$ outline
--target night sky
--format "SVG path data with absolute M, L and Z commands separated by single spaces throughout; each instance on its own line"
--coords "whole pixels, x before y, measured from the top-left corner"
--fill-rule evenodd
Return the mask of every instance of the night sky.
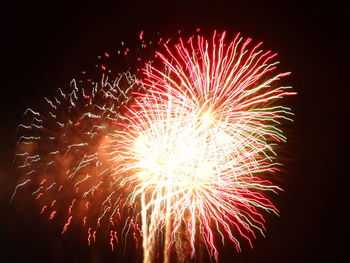
M 66 85 L 85 67 L 96 62 L 96 56 L 107 50 L 111 50 L 123 40 L 132 41 L 141 32 L 175 32 L 180 29 L 191 33 L 198 27 L 208 31 L 216 29 L 232 33 L 241 32 L 243 36 L 251 37 L 256 41 L 264 41 L 264 46 L 278 53 L 282 71 L 291 71 L 292 75 L 283 82 L 293 86 L 298 95 L 286 101 L 296 115 L 294 123 L 287 123 L 285 131 L 289 141 L 281 149 L 282 161 L 285 165 L 281 175 L 281 184 L 285 191 L 277 198 L 276 203 L 281 213 L 280 217 L 268 216 L 266 239 L 258 236 L 253 250 L 244 246 L 244 251 L 238 255 L 231 244 L 221 248 L 220 262 L 340 262 L 346 247 L 348 218 L 346 214 L 349 205 L 343 205 L 349 190 L 343 188 L 349 171 L 341 169 L 347 165 L 349 154 L 345 146 L 348 142 L 348 131 L 345 127 L 349 117 L 343 117 L 348 109 L 349 70 L 347 53 L 349 48 L 349 9 L 333 1 L 323 4 L 300 4 L 277 1 L 273 3 L 252 3 L 248 1 L 161 1 L 157 3 L 148 1 L 130 4 L 125 1 L 87 3 L 83 1 L 58 1 L 54 3 L 32 4 L 28 1 L 12 1 L 6 5 L 1 3 L 1 35 L 0 124 L 0 262 L 131 262 L 140 262 L 141 256 L 134 255 L 130 248 L 122 258 L 122 252 L 112 253 L 108 245 L 100 244 L 91 248 L 87 247 L 84 235 L 74 230 L 62 237 L 59 229 L 38 214 L 34 204 L 29 201 L 10 204 L 9 200 L 18 179 L 13 171 L 12 162 L 16 138 L 15 131 L 26 108 L 43 103 L 42 98 L 53 94 L 58 87 Z

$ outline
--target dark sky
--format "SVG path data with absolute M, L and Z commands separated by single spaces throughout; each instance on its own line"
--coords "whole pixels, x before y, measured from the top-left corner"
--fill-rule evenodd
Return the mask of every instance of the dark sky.
M 142 29 L 146 32 L 176 32 L 177 28 L 189 31 L 199 27 L 208 30 L 227 30 L 233 33 L 238 31 L 259 41 L 263 39 L 265 46 L 279 53 L 282 69 L 294 72 L 287 82 L 294 87 L 299 95 L 289 101 L 296 115 L 294 123 L 288 125 L 289 144 L 285 148 L 288 158 L 283 179 L 285 191 L 277 201 L 282 216 L 269 218 L 267 238 L 258 238 L 253 249 L 248 249 L 236 256 L 231 245 L 222 249 L 222 262 L 320 262 L 324 261 L 338 262 L 345 251 L 347 220 L 347 207 L 342 205 L 348 190 L 342 190 L 348 175 L 343 169 L 346 155 L 345 146 L 348 134 L 344 123 L 349 119 L 345 115 L 348 103 L 348 72 L 349 24 L 348 19 L 349 9 L 333 1 L 323 4 L 298 4 L 294 2 L 276 1 L 272 3 L 253 3 L 249 1 L 168 1 L 133 3 L 123 1 L 87 3 L 83 1 L 58 1 L 54 3 L 33 4 L 28 1 L 12 1 L 8 5 L 1 4 L 1 53 L 0 124 L 0 262 L 121 262 L 118 256 L 103 248 L 87 248 L 85 242 L 74 233 L 62 238 L 52 225 L 34 212 L 32 207 L 20 207 L 8 203 L 10 193 L 15 185 L 16 179 L 11 169 L 15 139 L 15 130 L 25 109 L 29 106 L 41 103 L 41 98 L 47 96 L 71 79 L 87 65 L 94 63 L 96 56 L 107 50 L 112 49 L 122 40 L 133 39 Z

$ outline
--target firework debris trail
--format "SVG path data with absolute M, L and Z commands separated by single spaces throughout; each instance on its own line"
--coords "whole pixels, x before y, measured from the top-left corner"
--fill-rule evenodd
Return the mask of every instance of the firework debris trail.
M 48 106 L 44 114 L 28 109 L 25 114 L 29 123 L 19 125 L 20 135 L 18 142 L 19 149 L 14 161 L 23 176 L 12 197 L 25 185 L 31 183 L 36 186 L 32 193 L 34 198 L 42 201 L 41 213 L 52 219 L 58 212 L 56 208 L 57 202 L 63 202 L 66 207 L 66 219 L 61 233 L 66 232 L 72 220 L 79 220 L 86 226 L 89 245 L 96 237 L 96 232 L 107 222 L 112 250 L 121 237 L 126 237 L 131 231 L 137 245 L 142 237 L 143 262 L 154 262 L 161 259 L 168 263 L 174 255 L 180 262 L 192 258 L 203 242 L 210 256 L 217 261 L 219 256 L 216 241 L 228 239 L 235 245 L 237 251 L 241 251 L 240 240 L 246 240 L 251 247 L 258 232 L 264 235 L 265 227 L 264 212 L 278 214 L 278 210 L 264 193 L 281 191 L 268 178 L 280 167 L 276 160 L 275 145 L 286 140 L 278 126 L 281 120 L 290 120 L 291 110 L 276 103 L 285 97 L 296 94 L 287 87 L 278 87 L 275 82 L 290 73 L 275 73 L 277 69 L 276 54 L 261 49 L 262 43 L 252 44 L 252 39 L 245 39 L 238 34 L 230 41 L 226 40 L 226 33 L 215 33 L 209 41 L 198 34 L 187 39 L 180 38 L 175 45 L 166 41 L 161 52 L 156 52 L 156 61 L 143 66 L 143 77 L 139 80 L 130 73 L 124 73 L 112 82 L 104 75 L 100 83 L 94 83 L 89 93 L 73 81 L 71 93 L 64 93 L 61 89 L 53 101 L 45 98 Z M 187 254 L 182 261 L 179 251 L 172 252 L 171 248 L 182 248 L 187 241 Z M 140 40 L 144 37 L 141 31 Z

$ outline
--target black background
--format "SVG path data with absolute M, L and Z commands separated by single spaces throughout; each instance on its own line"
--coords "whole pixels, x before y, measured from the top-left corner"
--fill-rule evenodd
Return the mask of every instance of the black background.
M 314 4 L 278 1 L 254 3 L 249 1 L 191 1 L 185 2 L 169 1 L 130 3 L 123 1 L 88 3 L 84 1 L 33 3 L 29 1 L 13 1 L 8 5 L 1 4 L 1 47 L 0 116 L 0 262 L 128 262 L 128 258 L 123 258 L 103 247 L 88 248 L 85 241 L 78 235 L 72 234 L 62 237 L 52 225 L 37 214 L 29 204 L 25 207 L 7 203 L 17 180 L 11 169 L 15 139 L 15 130 L 24 111 L 28 107 L 42 102 L 42 97 L 52 94 L 60 85 L 64 85 L 86 66 L 94 63 L 96 56 L 113 47 L 122 40 L 132 39 L 142 30 L 149 32 L 176 32 L 177 28 L 189 31 L 199 27 L 208 30 L 227 30 L 232 33 L 239 31 L 257 41 L 263 40 L 267 47 L 279 53 L 282 69 L 294 72 L 287 80 L 299 94 L 288 102 L 296 115 L 294 123 L 288 126 L 287 134 L 290 140 L 285 149 L 288 157 L 286 170 L 283 174 L 283 184 L 285 191 L 277 201 L 282 216 L 269 218 L 267 238 L 258 238 L 253 249 L 246 249 L 237 256 L 231 245 L 221 249 L 221 262 L 340 262 L 346 247 L 348 218 L 346 214 L 348 206 L 343 205 L 348 190 L 342 188 L 348 175 L 341 167 L 346 165 L 348 133 L 345 128 L 349 118 L 345 117 L 349 86 L 348 75 L 349 24 L 348 17 L 350 10 L 334 1 Z

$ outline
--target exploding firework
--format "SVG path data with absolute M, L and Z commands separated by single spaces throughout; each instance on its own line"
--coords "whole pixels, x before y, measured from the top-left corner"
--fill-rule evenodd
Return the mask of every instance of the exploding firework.
M 96 240 L 98 230 L 107 230 L 103 226 L 108 225 L 110 244 L 113 250 L 118 241 L 118 232 L 129 231 L 131 226 L 133 231 L 137 231 L 138 227 L 129 214 L 133 207 L 125 207 L 125 197 L 128 189 L 120 190 L 118 180 L 112 175 L 114 169 L 109 162 L 108 149 L 110 145 L 110 139 L 109 134 L 116 129 L 117 123 L 122 123 L 126 120 L 123 116 L 123 106 L 133 102 L 132 91 L 140 91 L 144 88 L 137 84 L 136 77 L 128 73 L 123 73 L 114 79 L 110 79 L 104 74 L 99 82 L 95 82 L 88 78 L 86 82 L 78 84 L 74 79 L 66 91 L 59 89 L 56 96 L 52 99 L 45 98 L 46 106 L 41 112 L 28 108 L 24 114 L 25 122 L 19 125 L 17 130 L 21 135 L 18 140 L 17 145 L 18 151 L 14 159 L 18 171 L 22 176 L 22 182 L 18 184 L 11 199 L 12 201 L 16 195 L 26 185 L 32 189 L 32 196 L 41 205 L 40 212 L 50 220 L 58 216 L 63 223 L 62 228 L 62 234 L 66 232 L 72 222 L 79 222 L 83 225 L 87 235 L 87 241 L 89 245 Z M 136 232 L 132 233 L 136 241 Z
M 281 119 L 289 119 L 290 109 L 274 105 L 278 99 L 295 93 L 288 92 L 289 87 L 275 87 L 274 82 L 288 74 L 273 74 L 278 62 L 273 62 L 276 55 L 269 51 L 264 52 L 260 49 L 261 43 L 250 47 L 251 39 L 244 40 L 238 34 L 232 42 L 226 43 L 224 34 L 214 35 L 211 42 L 202 37 L 191 38 L 186 42 L 180 38 L 179 43 L 171 46 L 165 44 L 165 53 L 157 52 L 160 61 L 159 66 L 148 65 L 144 71 L 144 84 L 151 91 L 138 95 L 138 101 L 130 110 L 128 116 L 128 133 L 117 133 L 115 141 L 118 153 L 117 158 L 124 158 L 120 171 L 129 175 L 126 180 L 140 181 L 134 188 L 133 198 L 141 200 L 142 208 L 142 224 L 144 256 L 146 262 L 152 262 L 157 235 L 164 235 L 164 261 L 169 261 L 170 253 L 169 248 L 182 236 L 188 236 L 193 258 L 198 237 L 204 241 L 211 256 L 218 260 L 218 251 L 215 244 L 216 233 L 231 240 L 240 251 L 239 237 L 246 239 L 251 246 L 257 232 L 264 233 L 265 220 L 262 211 L 278 213 L 277 209 L 263 193 L 282 190 L 265 179 L 266 175 L 278 170 L 273 149 L 276 142 L 286 141 L 279 129 L 275 127 Z
M 261 49 L 262 43 L 252 45 L 252 40 L 242 38 L 238 33 L 232 41 L 226 40 L 225 33 L 219 34 L 215 32 L 211 40 L 198 35 L 185 40 L 180 37 L 176 44 L 165 43 L 162 51 L 156 53 L 156 60 L 143 67 L 143 76 L 139 79 L 129 73 L 124 73 L 111 82 L 105 75 L 99 83 L 90 84 L 89 88 L 81 88 L 73 81 L 72 88 L 67 94 L 61 90 L 53 100 L 45 99 L 49 108 L 43 114 L 30 109 L 26 112 L 28 123 L 21 124 L 18 129 L 22 132 L 18 142 L 18 152 L 14 159 L 23 177 L 12 197 L 25 185 L 30 184 L 34 187 L 32 195 L 42 203 L 41 213 L 52 219 L 59 212 L 65 215 L 62 233 L 66 232 L 72 220 L 82 222 L 86 230 L 89 243 L 96 238 L 96 232 L 102 229 L 110 234 L 110 244 L 113 249 L 120 236 L 127 235 L 131 231 L 137 245 L 141 237 L 142 242 L 144 262 L 152 262 L 162 259 L 167 263 L 173 257 L 182 262 L 190 260 L 204 243 L 210 256 L 218 261 L 217 241 L 228 239 L 235 245 L 237 252 L 241 250 L 240 240 L 246 240 L 251 247 L 257 233 L 265 234 L 265 212 L 278 214 L 278 210 L 268 198 L 269 192 L 277 193 L 281 189 L 266 178 L 279 169 L 276 160 L 275 145 L 286 140 L 278 126 L 281 120 L 290 120 L 290 109 L 279 105 L 280 98 L 295 94 L 289 91 L 289 87 L 278 87 L 275 82 L 290 73 L 275 73 L 277 68 L 276 54 Z M 108 227 L 102 228 L 103 221 Z

